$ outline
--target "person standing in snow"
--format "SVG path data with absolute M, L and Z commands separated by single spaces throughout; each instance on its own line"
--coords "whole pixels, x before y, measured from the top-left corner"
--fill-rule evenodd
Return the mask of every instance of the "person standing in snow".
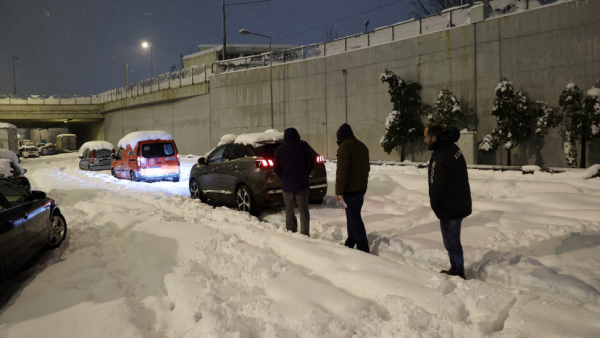
M 429 161 L 428 172 L 428 179 L 430 202 L 432 208 L 440 223 L 444 246 L 448 252 L 451 268 L 440 272 L 465 279 L 463 251 L 460 238 L 462 220 L 472 213 L 472 203 L 466 163 L 463 155 L 456 143 L 460 137 L 460 133 L 457 127 L 450 127 L 445 131 L 438 123 L 431 123 L 425 128 L 424 141 L 428 146 L 428 150 L 433 151 Z
M 342 202 L 346 204 L 345 208 L 347 223 L 348 237 L 344 245 L 352 249 L 356 246 L 358 250 L 369 253 L 369 247 L 365 227 L 361 216 L 361 212 L 367 187 L 370 168 L 369 157 L 369 151 L 365 144 L 360 141 L 355 137 L 351 128 L 346 122 L 340 126 L 337 132 L 337 145 L 338 143 L 335 192 L 337 201 Z
M 295 204 L 297 204 L 300 212 L 301 233 L 309 237 L 310 227 L 310 218 L 308 206 L 309 194 L 310 189 L 309 182 L 309 177 L 314 167 L 317 155 L 307 142 L 301 141 L 300 136 L 295 128 L 289 128 L 284 131 L 284 143 L 278 147 L 275 153 L 274 166 L 274 172 L 280 177 L 282 184 L 282 192 L 284 200 L 286 219 L 286 229 L 293 232 L 297 232 L 297 219 L 295 213 Z

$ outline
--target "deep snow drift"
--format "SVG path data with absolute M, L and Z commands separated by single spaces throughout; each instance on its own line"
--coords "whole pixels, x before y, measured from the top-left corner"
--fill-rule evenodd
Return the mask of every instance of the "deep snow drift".
M 60 248 L 43 256 L 35 266 L 9 281 L 10 299 L 0 310 L 0 337 L 448 337 L 597 337 L 600 330 L 600 207 L 600 178 L 585 180 L 579 170 L 554 175 L 537 171 L 525 176 L 518 172 L 469 171 L 474 204 L 473 215 L 463 221 L 463 242 L 470 281 L 439 274 L 438 270 L 448 267 L 448 259 L 441 240 L 439 224 L 428 204 L 426 169 L 395 166 L 373 166 L 363 214 L 373 255 L 340 246 L 346 235 L 344 211 L 328 195 L 323 206 L 311 207 L 311 238 L 283 231 L 283 214 L 276 210 L 264 213 L 260 219 L 221 206 L 213 207 L 188 198 L 187 173 L 197 158 L 182 156 L 182 182 L 140 183 L 114 179 L 107 172 L 79 171 L 77 153 L 23 160 L 33 187 L 56 199 L 67 220 L 70 234 Z M 332 193 L 336 164 L 327 163 L 329 188 Z

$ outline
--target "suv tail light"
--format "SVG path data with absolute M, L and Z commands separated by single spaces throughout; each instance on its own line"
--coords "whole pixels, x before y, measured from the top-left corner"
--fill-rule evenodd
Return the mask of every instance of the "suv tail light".
M 137 156 L 137 166 L 140 167 L 141 165 L 141 157 L 139 156 Z
M 322 155 L 318 155 L 316 159 L 316 163 L 324 163 L 324 157 Z
M 177 161 L 179 167 L 180 165 L 180 156 L 181 155 L 177 154 Z
M 274 167 L 274 165 L 273 160 L 269 159 L 262 159 L 254 161 L 257 168 L 270 168 Z
M 92 150 L 91 155 L 91 163 L 94 164 L 95 162 L 95 150 Z

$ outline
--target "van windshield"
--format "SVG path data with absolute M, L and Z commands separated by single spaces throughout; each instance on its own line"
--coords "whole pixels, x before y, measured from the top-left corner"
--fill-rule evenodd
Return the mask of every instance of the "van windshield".
M 112 153 L 112 151 L 107 149 L 97 149 L 94 154 L 96 158 L 97 157 L 107 157 L 111 155 Z
M 172 143 L 150 143 L 142 145 L 142 157 L 147 158 L 156 158 L 160 157 L 173 156 L 175 153 L 174 148 Z

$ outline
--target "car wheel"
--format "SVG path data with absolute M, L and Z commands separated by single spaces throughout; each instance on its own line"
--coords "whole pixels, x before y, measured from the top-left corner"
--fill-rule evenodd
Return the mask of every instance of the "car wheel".
M 237 187 L 236 194 L 236 206 L 239 211 L 249 212 L 249 213 L 254 215 L 258 213 L 258 209 L 249 188 L 243 184 Z
M 190 197 L 193 199 L 200 199 L 201 202 L 206 203 L 207 199 L 202 192 L 198 183 L 193 177 L 190 181 L 189 185 Z
M 180 176 L 176 176 L 172 178 L 172 182 L 179 182 L 180 178 Z
M 130 180 L 134 182 L 139 182 L 139 179 L 135 173 L 136 172 L 130 171 Z
M 117 178 L 116 175 L 116 174 L 115 170 L 111 168 L 111 176 L 114 176 L 112 177 Z
M 50 224 L 48 229 L 49 231 L 49 241 L 48 243 L 50 248 L 55 248 L 59 246 L 65 238 L 67 233 L 67 225 L 65 220 L 63 216 L 59 213 L 54 213 L 50 220 Z

